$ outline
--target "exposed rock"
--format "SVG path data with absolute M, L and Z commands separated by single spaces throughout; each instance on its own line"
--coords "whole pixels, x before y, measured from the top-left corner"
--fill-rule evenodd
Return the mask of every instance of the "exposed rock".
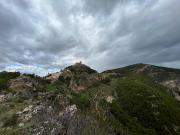
M 180 101 L 180 80 L 176 79 L 174 80 L 167 80 L 162 82 L 161 84 L 167 87 L 171 88 L 175 98 L 179 101 Z
M 43 105 L 37 105 L 39 106 L 35 106 L 33 110 L 33 114 L 36 114 L 41 111 L 45 108 Z
M 33 106 L 29 106 L 23 109 L 25 110 L 21 111 L 20 111 L 16 113 L 18 116 L 18 121 L 22 122 L 20 123 L 24 122 L 22 123 L 27 122 L 32 118 L 32 110 Z
M 2 103 L 7 101 L 13 97 L 13 94 L 11 93 L 9 93 L 5 95 L 4 94 L 0 95 L 0 103 Z
M 170 88 L 174 88 L 180 91 L 180 80 L 174 79 L 176 80 L 167 80 L 162 82 L 163 85 L 169 87 Z
M 101 81 L 108 79 L 108 78 L 109 77 L 104 74 L 95 73 L 93 74 L 82 73 L 78 75 L 76 75 L 76 74 L 72 76 L 71 80 L 70 78 L 69 88 L 74 91 L 77 92 L 79 92 L 87 89 L 88 88 Z
M 146 133 L 146 126 L 144 129 L 144 120 L 146 120 L 149 125 L 153 126 L 159 123 L 162 123 L 157 130 L 157 132 L 161 130 L 163 125 L 170 126 L 166 128 L 173 129 L 179 134 L 179 121 L 175 121 L 180 119 L 176 115 L 179 111 L 175 103 L 170 94 L 158 92 L 162 90 L 155 86 L 142 81 L 137 78 L 131 82 L 128 78 L 127 70 L 123 70 L 122 72 L 108 72 L 98 73 L 92 69 L 80 63 L 74 65 L 66 68 L 60 72 L 55 73 L 45 77 L 52 82 L 52 84 L 39 78 L 32 79 L 26 76 L 21 76 L 9 82 L 9 87 L 17 92 L 9 90 L 0 94 L 0 103 L 2 103 L 2 107 L 0 122 L 0 128 L 22 129 L 24 134 L 29 133 L 35 135 L 42 135 L 46 134 L 51 135 L 81 135 L 88 134 L 99 135 L 132 134 L 139 134 L 132 130 L 137 127 L 137 132 L 140 129 L 140 133 Z M 179 96 L 180 84 L 178 78 L 165 77 L 161 77 L 156 69 L 153 73 L 151 69 L 153 66 L 146 65 L 139 68 L 132 73 L 139 73 L 137 74 L 146 73 L 151 77 L 159 76 L 160 77 L 153 83 L 155 84 L 159 81 L 163 85 L 173 89 L 174 94 L 176 98 Z M 26 98 L 16 93 L 21 92 L 28 93 L 33 91 L 36 85 L 36 81 L 38 82 L 37 91 L 36 90 L 37 96 L 30 96 L 30 98 Z M 156 131 L 156 127 L 152 127 L 147 127 L 147 131 L 151 133 L 151 128 L 152 128 L 152 132 Z M 132 83 L 132 87 L 135 87 L 134 91 L 129 90 L 129 82 Z M 4 121 L 10 120 L 8 127 L 4 127 Z M 38 89 L 42 80 L 43 89 Z M 142 87 L 138 87 L 138 83 L 140 85 L 144 83 L 145 89 Z M 177 124 L 172 127 L 174 120 Z M 110 104 L 104 104 L 104 100 L 108 102 Z M 124 117 L 122 122 L 121 116 L 127 116 L 129 117 Z M 160 117 L 163 112 L 165 117 Z M 7 111 L 7 117 L 3 116 Z M 48 86 L 52 86 L 50 91 Z M 142 116 L 146 116 L 142 120 L 141 120 Z M 133 110 L 130 109 L 133 104 Z M 117 125 L 119 126 L 116 133 Z M 124 86 L 124 82 L 128 87 Z M 73 93 L 75 92 L 79 92 L 79 94 Z M 10 124 L 14 122 L 14 126 Z M 26 131 L 26 127 L 30 132 Z M 11 113 L 16 115 L 11 116 Z M 168 102 L 166 104 L 166 97 Z M 128 80 L 122 81 L 127 78 Z M 151 86 L 152 88 L 152 95 L 151 92 Z M 23 106 L 27 104 L 27 107 Z M 177 112 L 173 111 L 177 109 Z M 168 120 L 166 121 L 165 116 Z M 116 101 L 114 105 L 114 101 Z M 152 122 L 148 120 L 152 120 Z M 128 72 L 129 74 L 129 67 Z M 142 125 L 142 132 L 141 130 Z
M 23 127 L 24 125 L 24 123 L 19 123 L 18 125 L 19 127 Z
M 136 73 L 140 73 L 143 72 L 150 67 L 152 66 L 148 64 L 145 64 L 143 67 L 136 70 Z
M 73 74 L 70 70 L 66 69 L 64 70 L 63 70 L 62 74 L 58 77 L 61 79 L 63 79 L 67 81 L 69 79 L 73 76 Z
M 29 121 L 33 116 L 34 115 L 36 114 L 43 109 L 43 106 L 42 105 L 36 106 L 34 107 L 33 105 L 29 105 L 29 106 L 24 108 L 23 111 L 20 111 L 16 113 L 18 117 L 18 121 L 22 122 L 20 123 L 25 123 Z
M 4 95 L 0 95 L 0 103 L 7 101 L 6 100 L 6 96 Z
M 55 72 L 57 73 L 52 73 L 45 77 L 46 79 L 51 81 L 52 83 L 58 80 L 60 75 L 63 73 L 61 72 Z
M 112 103 L 114 99 L 115 98 L 111 96 L 107 96 L 106 99 L 106 100 L 108 103 Z
M 103 74 L 100 74 L 96 71 L 85 65 L 80 63 L 77 63 L 64 69 L 59 76 L 59 80 L 65 81 L 68 85 L 69 88 L 74 91 L 77 92 L 84 90 L 91 86 L 95 83 L 99 81 L 103 80 L 107 77 Z
M 29 92 L 35 90 L 35 87 L 33 87 L 37 85 L 37 82 L 36 82 L 32 79 L 29 77 L 22 75 L 20 76 L 15 79 L 10 80 L 9 84 L 9 88 L 12 89 L 18 93 L 24 93 Z
M 65 113 L 63 114 L 71 117 L 76 113 L 77 109 L 76 105 L 74 104 L 75 105 L 67 106 L 65 109 Z

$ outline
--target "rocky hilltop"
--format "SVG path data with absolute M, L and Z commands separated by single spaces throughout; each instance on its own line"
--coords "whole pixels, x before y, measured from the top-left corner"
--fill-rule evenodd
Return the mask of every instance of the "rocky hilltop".
M 0 72 L 0 135 L 82 135 L 166 135 L 180 135 L 180 70 L 145 64 L 138 64 L 127 66 L 127 67 L 110 70 L 99 73 L 95 70 L 81 63 L 77 63 L 68 67 L 67 67 L 59 72 L 53 73 L 45 77 L 41 77 L 31 74 L 22 74 L 18 72 Z

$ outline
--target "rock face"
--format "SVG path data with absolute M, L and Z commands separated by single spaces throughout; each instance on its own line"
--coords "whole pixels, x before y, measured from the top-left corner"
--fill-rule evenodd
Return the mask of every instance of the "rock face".
M 166 80 L 161 83 L 163 85 L 169 88 L 171 88 L 174 95 L 177 100 L 180 101 L 180 78 L 179 80 L 177 79 L 174 79 L 170 80 Z
M 58 80 L 60 75 L 63 74 L 61 72 L 57 72 L 55 73 L 49 74 L 49 75 L 45 77 L 45 78 L 53 83 L 54 82 Z
M 37 85 L 37 82 L 36 82 L 32 79 L 29 77 L 22 75 L 14 79 L 10 80 L 9 84 L 9 88 L 13 90 L 18 93 L 24 93 L 29 92 L 35 90 L 35 86 Z

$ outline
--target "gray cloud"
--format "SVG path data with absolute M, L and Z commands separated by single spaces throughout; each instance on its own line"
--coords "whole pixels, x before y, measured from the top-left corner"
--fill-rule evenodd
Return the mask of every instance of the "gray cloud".
M 180 18 L 177 16 L 180 16 L 180 1 L 176 0 L 97 0 L 84 0 L 76 0 L 72 1 L 64 0 L 55 1 L 47 0 L 15 0 L 2 0 L 0 3 L 0 70 L 19 70 L 23 72 L 34 72 L 40 75 L 43 75 L 48 72 L 53 72 L 68 65 L 81 60 L 85 63 L 100 71 L 111 68 L 114 68 L 131 64 L 141 62 L 174 67 L 179 68 L 180 62 L 179 51 L 180 53 Z

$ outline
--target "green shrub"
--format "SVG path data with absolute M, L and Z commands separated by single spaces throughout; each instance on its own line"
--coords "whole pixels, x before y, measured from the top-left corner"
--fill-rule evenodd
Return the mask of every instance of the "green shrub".
M 175 100 L 170 93 L 167 92 L 167 88 L 164 87 L 144 77 L 140 76 L 130 76 L 128 77 L 120 80 L 114 83 L 117 95 L 117 104 L 121 106 L 122 110 L 124 110 L 129 116 L 133 118 L 137 118 L 138 122 L 144 127 L 151 129 L 155 129 L 158 134 L 161 135 L 169 134 L 169 132 L 172 134 L 176 134 L 176 133 L 173 128 L 173 124 L 176 125 L 180 125 L 180 109 L 177 102 Z M 120 112 L 118 109 L 117 105 L 116 107 L 113 107 L 113 113 L 117 118 L 121 118 Z M 119 120 L 122 121 L 121 119 Z
M 4 122 L 3 123 L 4 128 L 5 127 L 10 126 L 12 126 L 16 125 L 17 117 L 15 113 L 13 112 L 3 112 L 5 113 L 1 113 L 0 116 L 0 121 Z
M 89 93 L 85 92 L 84 93 L 80 93 L 78 94 L 74 93 L 72 94 L 71 103 L 76 104 L 78 108 L 83 109 L 89 108 L 90 106 L 90 97 Z
M 7 72 L 3 71 L 5 72 L 0 72 L 0 90 L 5 89 L 7 89 L 7 84 L 10 79 L 13 79 L 19 76 L 21 74 L 18 72 Z
M 16 125 L 16 123 L 17 117 L 15 113 L 11 113 L 13 114 L 7 114 L 3 119 L 5 128 L 7 126 L 12 126 Z
M 20 128 L 16 128 L 8 129 L 3 128 L 1 129 L 0 127 L 0 135 L 21 135 L 22 133 Z
M 57 86 L 56 86 L 53 84 L 49 84 L 49 86 L 48 84 L 46 88 L 47 92 L 53 91 L 57 91 Z

